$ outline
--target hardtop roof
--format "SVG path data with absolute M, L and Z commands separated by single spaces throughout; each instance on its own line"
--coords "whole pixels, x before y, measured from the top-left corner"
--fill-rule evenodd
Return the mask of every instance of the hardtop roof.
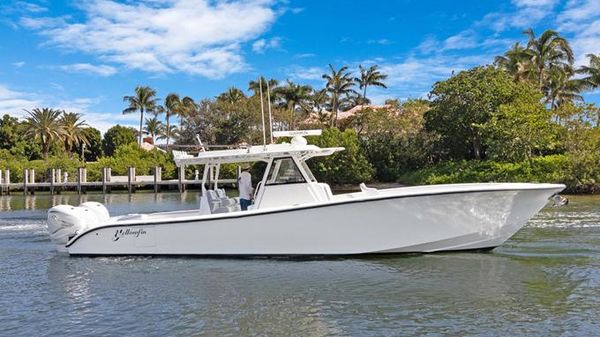
M 196 157 L 181 151 L 173 151 L 175 164 L 179 167 L 183 165 L 195 165 L 250 162 L 263 161 L 268 161 L 275 157 L 293 156 L 302 160 L 306 160 L 314 157 L 331 155 L 336 152 L 344 150 L 343 147 L 320 148 L 314 145 L 305 145 L 284 143 L 282 144 L 272 144 L 255 146 L 251 146 L 246 148 L 222 150 L 200 152 Z

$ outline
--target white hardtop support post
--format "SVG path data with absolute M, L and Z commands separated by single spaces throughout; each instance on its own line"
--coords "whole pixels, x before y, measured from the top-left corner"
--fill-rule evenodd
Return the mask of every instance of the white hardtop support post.
M 207 165 L 204 165 L 203 175 L 201 185 L 200 210 L 201 213 L 206 214 L 210 214 L 211 212 L 211 208 L 208 202 L 208 199 L 206 189 L 206 183 L 208 178 L 209 172 L 209 168 L 210 164 L 205 164 Z
M 222 165 L 219 163 L 215 165 L 216 168 L 214 174 L 214 185 L 213 190 L 215 190 L 216 191 L 218 187 L 218 183 L 220 171 L 220 166 Z

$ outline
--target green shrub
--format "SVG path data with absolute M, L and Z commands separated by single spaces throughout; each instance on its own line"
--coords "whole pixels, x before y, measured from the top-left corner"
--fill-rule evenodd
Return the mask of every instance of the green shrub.
M 552 155 L 541 157 L 535 157 L 531 160 L 517 163 L 509 163 L 489 161 L 454 161 L 446 162 L 402 175 L 399 181 L 411 184 L 435 184 L 481 182 L 531 182 L 564 183 L 570 188 L 575 188 L 579 183 L 573 180 L 574 172 L 571 158 L 567 155 Z
M 331 147 L 344 147 L 345 150 L 330 156 L 324 157 L 320 157 L 309 160 L 308 164 L 318 181 L 336 184 L 352 184 L 369 181 L 372 179 L 374 171 L 373 167 L 366 159 L 356 133 L 353 129 L 348 129 L 343 132 L 335 128 L 330 128 L 323 131 L 322 135 L 317 137 L 309 137 L 309 142 L 322 148 Z

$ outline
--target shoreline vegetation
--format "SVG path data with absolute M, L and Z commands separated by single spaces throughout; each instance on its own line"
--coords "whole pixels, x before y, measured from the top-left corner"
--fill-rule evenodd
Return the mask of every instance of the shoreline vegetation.
M 600 55 L 586 55 L 589 64 L 579 67 L 574 66 L 574 56 L 568 41 L 550 29 L 538 36 L 530 29 L 524 32 L 525 41 L 516 43 L 504 54 L 496 57 L 492 64 L 461 71 L 435 83 L 426 98 L 400 100 L 388 98 L 383 105 L 371 105 L 368 88 L 386 89 L 387 76 L 376 64 L 360 65 L 355 73 L 346 66 L 338 68 L 332 65 L 323 77 L 324 87 L 316 88 L 287 80 L 283 82 L 263 78 L 249 82 L 248 91 L 233 87 L 213 98 L 195 99 L 172 92 L 160 100 L 155 90 L 147 86 L 137 86 L 131 96 L 124 96 L 123 113 L 139 114 L 139 129 L 115 125 L 103 135 L 85 122 L 84 115 L 46 107 L 31 109 L 23 120 L 5 114 L 0 120 L 0 169 L 13 171 L 12 181 L 22 181 L 23 169 L 35 169 L 37 181 L 47 181 L 50 169 L 61 169 L 73 178 L 78 167 L 87 167 L 88 181 L 99 181 L 102 167 L 110 167 L 115 175 L 125 175 L 129 167 L 135 167 L 138 175 L 148 175 L 155 166 L 161 166 L 164 179 L 178 179 L 170 149 L 197 143 L 197 136 L 206 144 L 239 145 L 262 144 L 261 107 L 260 92 L 271 97 L 274 130 L 319 128 L 324 130 L 321 137 L 308 137 L 309 142 L 322 147 L 343 146 L 347 150 L 329 157 L 313 159 L 309 164 L 318 180 L 339 186 L 369 182 L 379 184 L 428 184 L 474 182 L 549 182 L 567 184 L 567 193 L 600 193 L 600 108 L 583 100 L 582 93 L 600 88 Z M 139 146 L 144 140 L 152 144 L 157 140 L 164 141 L 160 148 L 147 150 Z M 235 166 L 223 168 L 226 176 L 235 175 Z M 185 175 L 193 176 L 195 168 L 189 168 Z

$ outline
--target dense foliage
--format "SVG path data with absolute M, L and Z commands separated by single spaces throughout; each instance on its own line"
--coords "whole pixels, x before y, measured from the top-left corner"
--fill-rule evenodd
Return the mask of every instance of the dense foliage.
M 107 130 L 102 141 L 102 147 L 104 154 L 111 157 L 114 153 L 120 146 L 129 144 L 136 141 L 136 132 L 133 128 L 125 127 L 120 125 L 116 125 Z
M 308 162 L 310 167 L 318 181 L 324 181 L 336 184 L 354 184 L 371 180 L 373 175 L 373 168 L 369 162 L 365 158 L 355 131 L 351 129 L 341 131 L 336 128 L 329 128 L 323 132 L 322 136 L 314 137 L 310 137 L 309 142 L 323 148 L 328 147 L 344 147 L 345 151 L 339 152 L 331 156 L 312 159 Z

